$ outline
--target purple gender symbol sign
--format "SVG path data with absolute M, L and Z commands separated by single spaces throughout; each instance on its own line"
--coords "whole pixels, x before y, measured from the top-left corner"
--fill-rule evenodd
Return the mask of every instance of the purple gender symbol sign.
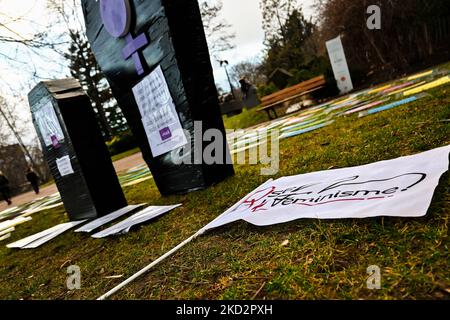
M 144 73 L 144 68 L 139 54 L 139 50 L 145 47 L 149 42 L 145 33 L 141 34 L 134 39 L 130 32 L 131 18 L 131 8 L 129 0 L 100 0 L 100 10 L 103 23 L 106 29 L 113 37 L 118 38 L 125 37 L 127 44 L 122 51 L 122 57 L 126 60 L 132 57 L 138 74 L 141 75 Z

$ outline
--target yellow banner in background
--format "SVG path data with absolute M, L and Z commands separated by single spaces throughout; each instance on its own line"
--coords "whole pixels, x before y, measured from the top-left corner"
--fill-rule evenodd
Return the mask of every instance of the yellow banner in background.
M 392 84 L 388 84 L 390 85 L 386 85 L 373 90 L 368 92 L 368 94 L 373 94 L 383 91 L 392 87 Z
M 418 74 L 412 76 L 406 79 L 409 81 L 421 78 L 432 74 L 433 72 L 433 70 L 429 70 L 431 71 L 428 71 Z
M 450 82 L 450 76 L 446 76 L 429 83 L 410 90 L 404 92 L 404 96 L 407 96 L 415 94 L 441 86 Z
M 389 96 L 394 95 L 405 92 L 417 87 L 421 86 L 427 83 L 426 81 L 422 81 L 420 82 L 415 84 L 408 87 L 403 88 L 392 92 L 388 94 Z

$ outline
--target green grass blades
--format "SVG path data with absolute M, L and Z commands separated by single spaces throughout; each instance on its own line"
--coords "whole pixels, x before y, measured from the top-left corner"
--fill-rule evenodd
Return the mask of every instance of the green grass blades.
M 445 174 L 441 181 L 426 217 L 418 219 L 385 218 L 333 221 L 304 220 L 265 228 L 258 228 L 242 222 L 235 223 L 210 232 L 184 248 L 170 259 L 119 292 L 113 299 L 448 299 L 450 284 L 448 227 L 450 216 L 450 197 L 449 174 Z M 205 190 L 186 195 L 161 198 L 152 179 L 125 188 L 128 201 L 133 204 L 145 202 L 155 205 L 180 203 L 184 205 L 169 214 L 122 237 L 96 241 L 87 235 L 68 232 L 35 251 L 16 251 L 0 247 L 0 299 L 95 299 L 190 236 L 268 178 L 259 175 L 261 166 L 236 165 L 236 175 L 222 183 Z M 280 141 L 280 171 L 275 177 L 365 164 L 420 152 L 450 144 L 450 85 L 428 91 L 429 96 L 412 103 L 360 119 L 355 115 L 335 118 L 335 122 L 322 129 Z M 8 241 L 12 242 L 67 220 L 61 207 L 34 214 L 32 222 L 19 226 Z M 81 270 L 81 290 L 69 291 L 66 286 L 67 268 L 71 265 L 78 265 Z M 380 266 L 381 273 L 381 290 L 367 289 L 367 268 L 372 265 Z

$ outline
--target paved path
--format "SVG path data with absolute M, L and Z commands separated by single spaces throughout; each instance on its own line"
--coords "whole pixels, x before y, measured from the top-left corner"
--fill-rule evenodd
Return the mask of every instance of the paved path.
M 58 192 L 56 185 L 52 184 L 41 189 L 40 194 L 36 195 L 33 191 L 19 195 L 13 198 L 13 202 L 12 206 L 19 206 L 30 202 L 35 199 L 51 195 Z M 138 153 L 123 159 L 114 162 L 114 166 L 117 173 L 122 172 L 139 165 L 145 163 L 142 157 L 142 153 Z M 0 212 L 8 208 L 5 201 L 0 201 Z

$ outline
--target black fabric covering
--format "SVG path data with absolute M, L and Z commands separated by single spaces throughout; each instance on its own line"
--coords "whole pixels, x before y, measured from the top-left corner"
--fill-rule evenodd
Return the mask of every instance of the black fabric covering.
M 29 94 L 29 101 L 35 127 L 42 145 L 43 151 L 61 196 L 70 220 L 74 221 L 83 219 L 100 217 L 113 212 L 128 205 L 123 193 L 95 116 L 90 100 L 82 90 L 80 84 L 74 79 L 66 79 L 39 83 Z M 53 106 L 64 134 L 64 140 L 60 142 L 60 147 L 46 146 L 44 139 L 36 123 L 35 113 L 39 102 L 46 97 L 51 97 Z M 60 158 L 69 155 L 75 173 L 67 176 L 61 176 L 56 163 L 56 159 Z
M 142 124 L 140 113 L 131 89 L 160 64 L 162 67 L 183 128 L 191 133 L 193 150 L 195 145 L 194 141 L 203 139 L 194 136 L 194 121 L 202 121 L 203 131 L 213 128 L 220 130 L 226 136 L 219 106 L 207 44 L 197 0 L 130 0 L 133 14 L 131 33 L 134 37 L 145 32 L 151 43 L 140 52 L 146 72 L 143 76 L 138 76 L 132 59 L 124 60 L 120 54 L 126 43 L 123 38 L 115 39 L 104 28 L 100 14 L 99 1 L 81 0 L 87 29 L 87 35 L 97 60 L 108 80 L 115 96 L 131 128 L 139 143 L 144 158 L 151 170 L 157 185 L 162 195 L 178 194 L 205 188 L 234 174 L 233 166 L 229 163 L 230 156 L 226 139 L 221 142 L 225 151 L 222 164 L 205 165 L 206 163 L 175 165 L 172 152 L 154 158 Z M 208 143 L 200 144 L 202 149 L 196 154 L 201 154 Z

